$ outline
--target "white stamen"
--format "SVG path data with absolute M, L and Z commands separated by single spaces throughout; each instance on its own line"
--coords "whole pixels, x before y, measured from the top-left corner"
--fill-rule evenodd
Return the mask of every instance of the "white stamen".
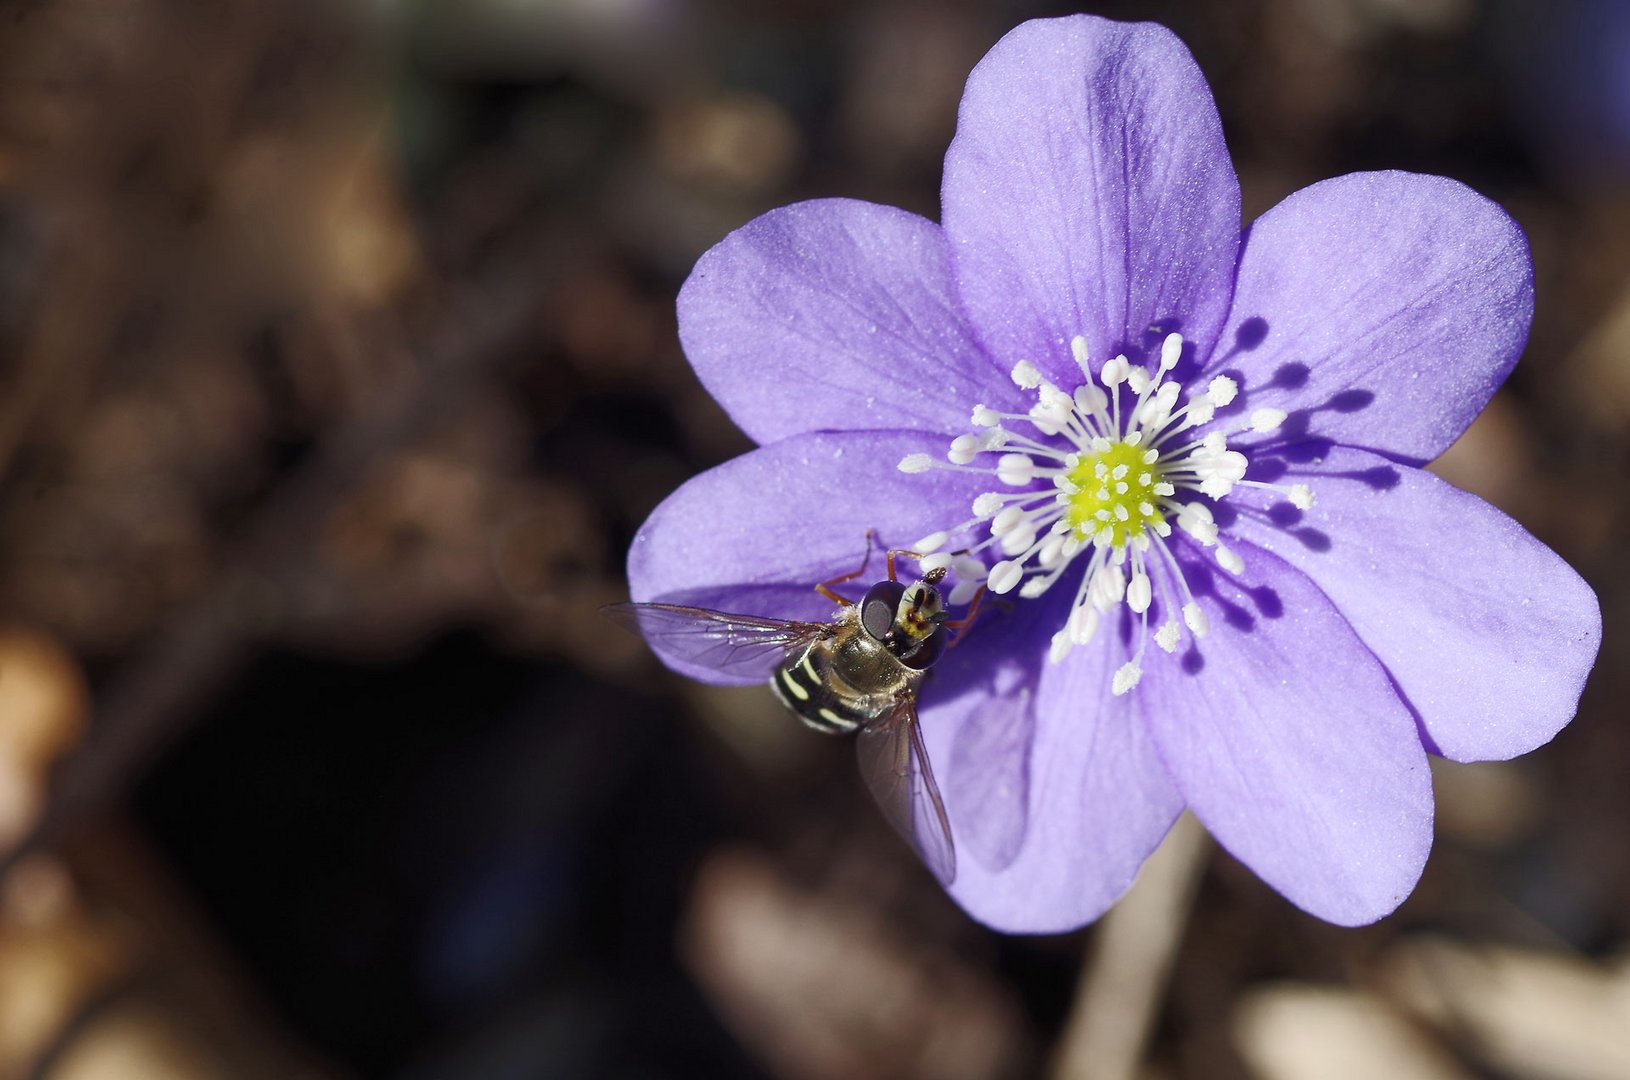
M 1129 661 L 1116 671 L 1112 681 L 1112 693 L 1117 696 L 1123 696 L 1137 686 L 1141 678 L 1142 671 L 1135 661 Z
M 1191 601 L 1183 607 L 1182 613 L 1185 625 L 1197 637 L 1203 637 L 1208 633 L 1209 627 L 1208 618 L 1197 602 Z
M 1066 625 L 1071 642 L 1077 645 L 1085 645 L 1090 643 L 1094 637 L 1100 624 L 1100 615 L 1096 608 L 1089 606 L 1077 606 L 1071 613 Z
M 1181 334 L 1173 333 L 1168 335 L 1163 341 L 1160 360 L 1160 368 L 1164 371 L 1170 371 L 1176 366 L 1180 358 L 1183 341 Z
M 1070 338 L 1070 353 L 1085 377 L 1072 388 L 1051 383 L 1034 362 L 1022 361 L 1012 368 L 1013 383 L 1032 394 L 1030 407 L 1014 414 L 981 403 L 972 408 L 970 432 L 952 438 L 942 459 L 925 453 L 906 456 L 898 466 L 909 474 L 938 469 L 994 476 L 1001 486 L 972 499 L 972 519 L 924 536 L 914 547 L 923 572 L 954 570 L 949 596 L 952 607 L 971 604 L 981 589 L 1028 599 L 1042 597 L 1068 576 L 1076 589 L 1063 625 L 1049 642 L 1049 661 L 1060 662 L 1072 648 L 1093 642 L 1103 624 L 1130 629 L 1129 660 L 1113 673 L 1110 689 L 1119 696 L 1139 686 L 1149 637 L 1164 653 L 1176 653 L 1186 630 L 1197 639 L 1208 633 L 1209 621 L 1190 588 L 1173 529 L 1215 552 L 1216 564 L 1228 574 L 1243 574 L 1245 561 L 1231 548 L 1208 504 L 1243 486 L 1268 490 L 1304 511 L 1314 505 L 1311 487 L 1245 478 L 1262 443 L 1231 449 L 1229 439 L 1249 431 L 1266 436 L 1281 430 L 1289 415 L 1277 407 L 1257 407 L 1217 424 L 1217 412 L 1237 402 L 1242 389 L 1234 377 L 1216 374 L 1201 390 L 1185 389 L 1168 375 L 1182 364 L 1184 338 L 1175 332 L 1162 338 L 1158 356 L 1136 363 L 1119 354 L 1092 370 L 1085 336 Z M 976 526 L 988 535 L 959 554 L 945 550 Z M 1158 598 L 1163 619 L 1151 627 L 1150 611 Z M 985 551 L 1000 553 L 987 570 Z M 1132 618 L 1117 614 L 1124 601 Z
M 972 505 L 972 510 L 976 517 L 982 519 L 991 517 L 1001 509 L 1007 501 L 1005 497 L 998 493 L 991 492 L 982 494 L 975 499 Z
M 1025 360 L 1016 364 L 1011 373 L 1011 380 L 1022 389 L 1033 389 L 1041 385 L 1043 378 L 1039 370 L 1032 362 Z
M 990 570 L 987 585 L 990 592 L 999 595 L 1009 592 L 1017 585 L 1023 575 L 1023 567 L 1018 561 L 1004 560 L 993 565 Z
M 1003 454 L 998 463 L 997 476 L 1001 482 L 1010 486 L 1018 487 L 1027 485 L 1035 477 L 1035 462 L 1027 455 L 1016 453 Z
M 1091 578 L 1088 593 L 1091 602 L 1099 611 L 1107 613 L 1119 603 L 1125 594 L 1126 582 L 1125 575 L 1117 565 L 1110 564 L 1103 567 Z
M 1022 505 L 1014 504 L 1006 507 L 999 512 L 992 521 L 990 528 L 992 535 L 1000 537 L 1012 532 L 1026 517 L 1026 513 Z
M 949 534 L 943 530 L 928 535 L 918 540 L 911 549 L 919 554 L 926 555 L 937 551 L 949 541 Z
M 982 449 L 981 441 L 977 436 L 965 434 L 957 437 L 951 443 L 947 456 L 949 460 L 958 465 L 969 465 Z
M 1150 579 L 1147 575 L 1140 571 L 1134 573 L 1127 587 L 1126 594 L 1126 600 L 1127 604 L 1133 612 L 1141 614 L 1147 611 L 1151 603 L 1152 597 L 1152 588 Z
M 1049 649 L 1049 662 L 1055 664 L 1060 663 L 1067 655 L 1072 645 L 1065 630 L 1060 630 L 1053 635 Z
M 928 453 L 916 453 L 909 455 L 902 459 L 898 466 L 899 471 L 910 474 L 923 473 L 933 468 L 934 460 Z
M 1265 407 L 1254 410 L 1250 415 L 1250 422 L 1252 430 L 1258 433 L 1269 433 L 1277 430 L 1287 417 L 1287 413 L 1283 409 Z
M 1105 362 L 1100 371 L 1100 380 L 1106 388 L 1114 389 L 1127 379 L 1130 369 L 1127 359 L 1123 356 L 1117 356 Z

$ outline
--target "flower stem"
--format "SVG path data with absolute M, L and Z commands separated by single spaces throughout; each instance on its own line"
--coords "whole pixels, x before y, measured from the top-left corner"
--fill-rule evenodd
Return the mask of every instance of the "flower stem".
M 1130 892 L 1099 923 L 1090 960 L 1083 966 L 1075 1000 L 1055 1054 L 1051 1074 L 1054 1080 L 1132 1080 L 1143 1055 L 1145 1044 L 1161 1003 L 1211 845 L 1204 828 L 1188 813 L 1182 814 L 1156 853 L 1146 862 Z

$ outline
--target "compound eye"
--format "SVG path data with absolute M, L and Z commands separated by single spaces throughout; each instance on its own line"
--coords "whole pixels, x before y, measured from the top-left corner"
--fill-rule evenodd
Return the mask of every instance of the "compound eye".
M 941 629 L 935 631 L 932 636 L 923 641 L 917 649 L 910 656 L 902 658 L 902 662 L 908 667 L 918 670 L 925 670 L 933 665 L 943 654 L 947 645 L 947 632 Z
M 905 586 L 895 581 L 882 581 L 873 585 L 868 591 L 861 603 L 861 622 L 864 629 L 875 639 L 882 641 L 893 627 L 898 610 L 899 603 L 905 591 Z

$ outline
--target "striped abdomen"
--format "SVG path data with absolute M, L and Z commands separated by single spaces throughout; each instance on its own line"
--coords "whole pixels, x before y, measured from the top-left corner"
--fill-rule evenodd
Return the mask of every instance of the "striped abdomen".
M 771 687 L 783 704 L 809 726 L 825 733 L 848 733 L 875 721 L 893 709 L 900 693 L 913 689 L 922 676 L 906 668 L 863 631 L 814 640 L 788 658 L 772 676 Z

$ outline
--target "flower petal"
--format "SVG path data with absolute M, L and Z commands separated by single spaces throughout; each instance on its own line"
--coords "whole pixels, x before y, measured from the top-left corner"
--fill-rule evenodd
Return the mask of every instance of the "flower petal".
M 885 574 L 882 548 L 901 548 L 967 517 L 972 500 L 990 485 L 990 477 L 940 470 L 907 476 L 896 468 L 902 456 L 922 450 L 923 436 L 906 432 L 835 432 L 806 434 L 773 443 L 725 463 L 688 481 L 653 511 L 630 546 L 628 569 L 631 597 L 638 602 L 665 601 L 772 618 L 828 621 L 834 606 L 814 592 L 814 584 L 857 569 L 867 548 L 868 529 L 877 535 L 866 574 L 838 590 L 856 598 Z M 713 683 L 749 683 L 755 680 L 664 658 L 679 673 Z M 898 568 L 902 578 L 916 574 L 917 566 L 905 559 Z
M 990 624 L 981 633 L 1001 635 L 1000 653 L 973 639 L 965 647 L 982 649 L 979 666 L 937 674 L 924 691 L 924 736 L 940 774 L 957 842 L 974 856 L 962 859 L 951 893 L 978 920 L 1006 932 L 1043 933 L 1069 931 L 1097 918 L 1124 893 L 1183 807 L 1160 761 L 1147 728 L 1132 715 L 1127 698 L 1111 696 L 1111 674 L 1126 657 L 1123 643 L 1109 635 L 1090 646 L 1077 648 L 1056 666 L 1043 660 L 1050 632 L 1060 625 L 1070 597 L 1065 589 L 1057 598 L 1025 603 L 1012 614 L 1013 625 Z M 1028 739 L 990 727 L 1010 720 L 1016 695 L 1028 691 L 1034 694 Z M 1009 787 L 1028 804 L 1021 813 L 1013 808 L 993 823 L 979 818 L 1004 813 L 996 795 Z M 988 782 L 979 782 L 974 754 L 987 753 Z M 1010 841 L 1019 839 L 992 862 L 990 840 Z
M 1210 615 L 1211 632 L 1185 654 L 1146 656 L 1144 678 L 1134 694 L 1173 780 L 1196 815 L 1227 849 L 1294 904 L 1325 920 L 1344 925 L 1369 923 L 1392 911 L 1410 891 L 1421 873 L 1432 839 L 1432 801 L 1429 769 L 1410 714 L 1393 690 L 1383 669 L 1328 601 L 1305 577 L 1272 554 L 1240 544 L 1247 571 L 1243 580 L 1195 568 L 1188 576 Z
M 999 363 L 1032 360 L 1068 390 L 1080 380 L 1069 341 L 1084 335 L 1095 366 L 1116 353 L 1149 350 L 1170 330 L 1209 342 L 1226 314 L 1240 237 L 1239 190 L 1209 88 L 1185 46 L 1165 28 L 1152 24 L 1123 24 L 1086 16 L 1026 22 L 1006 35 L 973 70 L 962 99 L 956 136 L 947 154 L 942 192 L 944 226 L 953 243 L 957 282 L 974 324 Z
M 1021 401 L 1005 373 L 994 366 L 969 332 L 950 278 L 948 247 L 942 230 L 932 222 L 902 210 L 858 201 L 833 199 L 800 203 L 766 213 L 730 234 L 700 259 L 677 300 L 681 343 L 702 382 L 747 434 L 761 443 L 813 430 L 914 429 L 955 434 L 967 429 L 970 411 L 981 393 L 1000 397 L 985 403 L 1007 409 Z
M 1349 174 L 1301 189 L 1262 216 L 1247 232 L 1231 314 L 1209 367 L 1242 375 L 1241 407 L 1279 407 L 1292 413 L 1286 429 L 1366 448 L 1415 463 L 1433 459 L 1462 433 L 1510 371 L 1525 343 L 1533 310 L 1532 267 L 1526 237 L 1498 205 L 1451 179 L 1395 172 Z
M 1432 475 L 1365 452 L 1338 447 L 1306 467 L 1292 463 L 1286 481 L 1310 483 L 1318 502 L 1305 514 L 1245 487 L 1230 502 L 1255 501 L 1263 512 L 1243 514 L 1231 531 L 1287 560 L 1318 585 L 1391 674 L 1440 753 L 1460 761 L 1508 759 L 1543 744 L 1571 719 L 1601 639 L 1601 615 L 1593 590 L 1562 559 L 1498 509 Z

